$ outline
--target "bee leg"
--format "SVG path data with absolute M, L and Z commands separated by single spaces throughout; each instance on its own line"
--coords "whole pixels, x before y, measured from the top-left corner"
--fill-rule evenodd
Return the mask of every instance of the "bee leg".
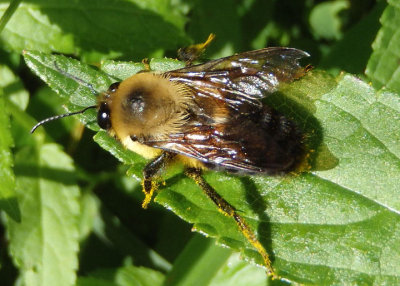
M 168 152 L 164 152 L 152 161 L 146 165 L 143 171 L 143 179 L 142 183 L 143 191 L 145 195 L 145 198 L 142 204 L 142 208 L 146 209 L 151 200 L 155 190 L 157 189 L 157 184 L 154 177 L 160 174 L 165 168 L 170 161 L 176 154 Z
M 150 60 L 148 58 L 144 58 L 142 61 L 142 63 L 144 66 L 144 70 L 140 71 L 141 72 L 147 72 L 151 71 L 150 64 Z
M 187 47 L 181 48 L 178 51 L 178 59 L 182 61 L 185 61 L 186 65 L 187 66 L 191 66 L 194 61 L 198 59 L 213 40 L 215 38 L 215 34 L 211 33 L 208 37 L 206 41 L 202 43 L 191 45 Z
M 262 257 L 265 265 L 267 269 L 267 274 L 272 276 L 272 278 L 278 278 L 272 266 L 267 252 L 247 223 L 237 212 L 235 208 L 231 205 L 216 192 L 205 180 L 202 176 L 202 172 L 201 169 L 193 168 L 187 168 L 185 172 L 186 175 L 195 181 L 204 192 L 217 206 L 220 211 L 225 215 L 233 218 L 236 222 L 241 232 L 259 253 Z

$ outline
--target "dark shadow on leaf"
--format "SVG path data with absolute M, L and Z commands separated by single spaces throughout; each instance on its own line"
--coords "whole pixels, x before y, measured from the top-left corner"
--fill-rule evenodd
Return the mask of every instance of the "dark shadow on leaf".
M 338 164 L 338 160 L 330 151 L 323 141 L 324 132 L 319 122 L 313 114 L 316 109 L 315 102 L 325 92 L 329 92 L 332 84 L 327 81 L 320 83 L 326 85 L 326 89 L 322 89 L 317 92 L 309 89 L 310 97 L 305 92 L 303 87 L 293 87 L 294 84 L 297 84 L 301 81 L 305 81 L 304 85 L 311 89 L 321 80 L 326 80 L 318 73 L 310 73 L 299 81 L 286 86 L 286 90 L 274 93 L 265 98 L 264 102 L 278 111 L 291 120 L 296 123 L 303 135 L 304 151 L 304 158 L 297 162 L 301 171 L 310 170 L 326 170 L 334 168 Z M 294 94 L 287 95 L 290 93 L 296 93 Z
M 177 183 L 181 180 L 187 178 L 184 174 L 185 173 L 179 173 L 175 175 L 174 175 L 166 180 L 166 186 L 171 186 Z M 201 191 L 201 189 L 198 190 Z
M 13 196 L 14 197 L 9 197 L 4 199 L 0 199 L 0 210 L 4 210 L 15 222 L 21 222 L 21 214 L 18 202 L 17 197 Z
M 331 48 L 328 54 L 323 59 L 319 65 L 319 68 L 326 69 L 330 69 L 335 68 L 339 71 L 344 71 L 357 74 L 363 74 L 371 56 L 372 50 L 372 44 L 381 25 L 379 21 L 383 11 L 387 4 L 386 2 L 377 1 L 375 7 L 357 23 L 347 30 L 342 39 L 336 42 Z M 351 5 L 356 7 L 359 5 Z
M 254 43 L 265 44 L 257 48 L 262 48 L 265 46 L 282 46 L 283 35 L 287 35 L 285 41 L 290 41 L 289 46 L 300 48 L 316 46 L 317 44 L 310 41 L 311 36 L 308 22 L 303 17 L 309 13 L 308 10 L 312 4 L 305 4 L 304 1 L 279 1 L 275 0 L 269 1 L 259 0 L 251 1 L 251 6 L 247 7 L 246 11 L 242 16 L 243 29 L 247 32 L 243 36 L 247 51 L 253 48 Z M 296 28 L 295 33 L 293 27 L 294 22 Z
M 257 187 L 253 181 L 248 177 L 241 177 L 240 180 L 244 187 L 246 196 L 246 201 L 248 205 L 252 208 L 253 212 L 257 214 L 259 222 L 258 227 L 258 238 L 263 246 L 264 246 L 267 252 L 270 257 L 271 262 L 273 263 L 275 259 L 272 249 L 271 229 L 270 220 L 265 211 L 268 207 L 268 203 L 264 201 L 257 189 Z M 262 260 L 260 262 L 262 265 Z
M 0 280 L 3 285 L 14 285 L 18 278 L 19 272 L 17 268 L 13 262 L 14 262 L 9 251 L 6 251 L 10 243 L 9 238 L 6 234 L 6 230 L 5 225 L 1 224 L 0 225 L 0 259 L 1 263 Z
M 3 91 L 5 95 L 14 94 L 12 93 L 20 92 L 24 90 L 24 87 L 21 81 L 15 81 L 3 87 Z
M 71 171 L 46 167 L 40 167 L 36 165 L 23 165 L 19 164 L 14 167 L 15 176 L 25 177 L 40 178 L 56 182 L 61 183 L 65 185 L 76 185 L 76 179 L 77 179 L 75 171 Z
M 144 210 L 141 206 L 141 186 L 134 188 L 131 193 L 127 193 L 112 180 L 103 183 L 96 186 L 95 193 L 101 202 L 101 218 L 104 223 L 104 227 L 100 233 L 92 234 L 88 240 L 82 252 L 81 272 L 85 274 L 97 269 L 101 264 L 101 267 L 120 267 L 128 257 L 132 259 L 136 266 L 142 266 L 151 268 L 162 272 L 166 271 L 166 265 L 153 256 L 159 255 L 169 261 L 173 261 L 181 251 L 192 234 L 190 231 L 190 226 L 180 219 L 174 214 L 160 207 L 153 203 L 150 204 L 148 209 Z M 183 228 L 182 235 L 177 239 L 166 241 L 160 241 L 159 233 L 162 228 L 165 221 L 169 222 L 167 229 Z M 163 248 L 159 245 L 169 244 L 169 248 Z M 103 249 L 100 253 L 97 249 Z M 97 262 L 92 259 L 96 257 Z

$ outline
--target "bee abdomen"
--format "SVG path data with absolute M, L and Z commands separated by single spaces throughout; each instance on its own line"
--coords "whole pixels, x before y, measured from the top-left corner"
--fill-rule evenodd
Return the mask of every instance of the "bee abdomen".
M 297 125 L 290 119 L 271 108 L 264 106 L 261 117 L 260 124 L 262 124 L 260 129 L 264 131 L 265 149 L 266 155 L 262 161 L 277 167 L 275 171 L 285 173 L 291 171 L 300 163 L 304 155 L 304 149 L 303 134 Z M 271 173 L 275 173 L 275 172 L 272 167 Z

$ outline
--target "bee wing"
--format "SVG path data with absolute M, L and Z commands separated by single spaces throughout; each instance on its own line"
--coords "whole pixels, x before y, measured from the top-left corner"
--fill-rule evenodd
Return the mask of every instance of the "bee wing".
M 164 150 L 170 152 L 179 154 L 194 158 L 202 162 L 208 167 L 215 169 L 220 169 L 233 172 L 254 173 L 258 173 L 266 171 L 263 168 L 259 167 L 248 158 L 241 150 L 240 142 L 237 140 L 228 140 L 217 135 L 218 133 L 218 129 L 224 128 L 224 126 L 198 126 L 182 133 L 170 135 L 169 139 L 140 142 L 146 145 Z
M 305 52 L 297 49 L 281 47 L 273 47 L 269 48 L 246 52 L 223 58 L 210 61 L 206 63 L 187 67 L 172 71 L 166 73 L 170 80 L 183 83 L 192 88 L 197 95 L 209 96 L 224 100 L 233 108 L 240 104 L 247 103 L 260 106 L 259 100 L 268 94 L 275 92 L 278 88 L 280 83 L 292 81 L 304 75 L 307 70 L 300 66 L 299 59 L 310 56 Z M 230 97 L 221 97 L 221 94 L 228 95 Z M 216 89 L 221 92 L 211 92 Z
M 140 142 L 152 147 L 194 158 L 202 162 L 209 168 L 226 170 L 231 172 L 252 173 L 265 173 L 274 174 L 290 170 L 302 154 L 301 135 L 294 124 L 270 108 L 264 106 L 257 116 L 263 118 L 257 122 L 250 116 L 240 116 L 236 118 L 232 118 L 227 122 L 209 125 L 194 120 L 179 133 L 169 134 L 167 138 L 160 140 L 146 141 Z
M 275 173 L 288 170 L 292 167 L 296 158 L 301 152 L 300 137 L 292 123 L 262 104 L 260 99 L 277 90 L 280 82 L 289 82 L 304 75 L 307 70 L 300 66 L 299 59 L 309 55 L 305 52 L 296 49 L 276 47 L 247 52 L 165 73 L 169 80 L 181 83 L 193 90 L 194 104 L 190 107 L 190 115 L 189 120 L 182 128 L 181 133 L 170 134 L 162 140 L 145 141 L 141 143 L 170 152 L 181 154 L 199 160 L 209 167 L 217 169 L 221 168 L 232 172 L 255 173 Z

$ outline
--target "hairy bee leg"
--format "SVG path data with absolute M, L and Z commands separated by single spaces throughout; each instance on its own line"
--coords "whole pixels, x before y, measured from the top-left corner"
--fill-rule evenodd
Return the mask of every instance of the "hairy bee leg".
M 143 191 L 145 195 L 145 198 L 142 204 L 142 208 L 146 209 L 151 200 L 155 190 L 157 189 L 157 184 L 154 177 L 164 170 L 167 165 L 170 161 L 175 155 L 174 153 L 164 152 L 152 161 L 146 165 L 143 171 L 143 179 L 142 183 Z
M 244 219 L 237 213 L 235 208 L 231 205 L 216 192 L 205 180 L 202 176 L 202 172 L 201 169 L 193 168 L 187 168 L 185 172 L 186 175 L 195 181 L 208 197 L 216 204 L 218 208 L 223 214 L 233 218 L 236 222 L 239 228 L 242 233 L 246 238 L 256 249 L 262 257 L 265 265 L 267 269 L 267 274 L 272 276 L 274 278 L 278 278 L 272 266 L 267 252 L 264 247 L 259 241 L 254 233 Z

